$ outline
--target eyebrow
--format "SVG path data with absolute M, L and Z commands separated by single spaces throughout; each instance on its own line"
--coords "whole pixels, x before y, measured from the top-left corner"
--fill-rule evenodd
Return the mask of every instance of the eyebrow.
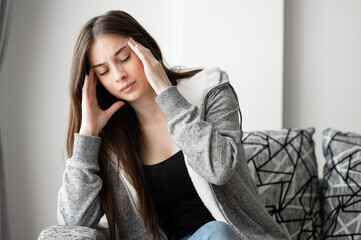
M 122 47 L 115 52 L 114 57 L 115 57 L 120 53 L 127 47 L 125 46 Z M 93 69 L 104 65 L 104 63 L 100 63 L 100 64 L 93 65 L 92 69 L 93 67 Z

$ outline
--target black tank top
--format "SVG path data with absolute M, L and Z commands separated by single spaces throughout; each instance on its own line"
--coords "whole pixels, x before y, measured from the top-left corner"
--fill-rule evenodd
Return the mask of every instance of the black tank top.
M 204 224 L 214 219 L 199 197 L 193 185 L 186 168 L 184 156 L 181 150 L 169 158 L 157 164 L 151 165 L 143 165 L 147 182 L 160 220 L 166 227 L 168 238 L 172 239 L 173 238 L 178 239 L 193 233 Z

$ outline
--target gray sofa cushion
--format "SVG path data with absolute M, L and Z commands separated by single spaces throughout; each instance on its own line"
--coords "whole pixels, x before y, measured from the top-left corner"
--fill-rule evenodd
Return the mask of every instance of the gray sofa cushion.
M 318 191 L 319 187 L 317 163 L 314 152 L 314 143 L 312 137 L 315 128 L 309 128 L 307 129 L 285 129 L 270 131 L 262 131 L 244 132 L 243 141 L 251 174 L 256 183 L 257 187 L 265 206 L 269 212 L 281 226 L 291 237 L 291 239 L 321 239 L 321 225 L 320 204 L 318 196 Z
M 325 239 L 361 239 L 361 135 L 354 133 L 345 133 L 330 128 L 323 131 L 323 150 L 326 161 L 324 169 L 324 184 L 323 188 L 324 202 L 323 208 L 324 212 L 323 232 Z

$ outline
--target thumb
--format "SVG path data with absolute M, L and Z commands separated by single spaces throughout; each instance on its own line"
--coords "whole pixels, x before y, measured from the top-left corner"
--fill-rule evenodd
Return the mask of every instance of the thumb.
M 120 107 L 122 107 L 125 103 L 122 101 L 118 101 L 114 103 L 113 104 L 113 105 L 106 110 L 105 111 L 106 115 L 110 118 L 116 111 L 120 109 Z

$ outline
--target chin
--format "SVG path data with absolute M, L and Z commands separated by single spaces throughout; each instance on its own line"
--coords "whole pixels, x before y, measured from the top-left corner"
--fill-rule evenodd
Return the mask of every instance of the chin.
M 126 95 L 128 96 L 124 96 L 120 97 L 120 99 L 128 102 L 134 102 L 138 100 L 139 100 L 140 97 L 139 94 L 135 93 L 131 94 Z

